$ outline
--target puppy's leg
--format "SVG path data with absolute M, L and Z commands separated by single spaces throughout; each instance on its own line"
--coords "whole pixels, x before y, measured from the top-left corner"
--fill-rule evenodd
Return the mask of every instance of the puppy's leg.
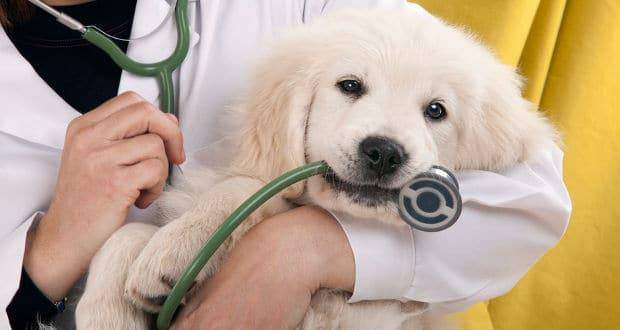
M 133 303 L 147 311 L 158 312 L 166 297 L 174 284 L 208 238 L 231 213 L 248 197 L 263 186 L 264 182 L 251 178 L 238 176 L 226 179 L 216 185 L 209 191 L 200 197 L 194 207 L 185 213 L 179 218 L 170 222 L 157 232 L 149 242 L 136 261 L 131 267 L 126 285 L 125 294 Z M 275 198 L 264 205 L 239 226 L 232 235 L 213 256 L 210 261 L 197 278 L 197 283 L 214 273 L 221 263 L 222 258 L 248 229 L 262 219 L 273 214 L 280 212 L 288 208 L 288 204 L 282 198 Z
M 93 259 L 91 263 L 85 290 L 79 301 L 75 314 L 77 329 L 148 329 L 151 322 L 151 317 L 131 304 L 123 296 L 127 274 L 130 266 L 138 256 L 140 252 L 159 227 L 140 223 L 132 223 L 124 226 L 112 235 Z

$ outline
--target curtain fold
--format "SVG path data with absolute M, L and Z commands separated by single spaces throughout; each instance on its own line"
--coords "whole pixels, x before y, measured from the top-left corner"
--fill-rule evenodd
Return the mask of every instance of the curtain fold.
M 413 0 L 434 14 L 452 23 L 469 27 L 491 46 L 505 63 L 517 66 L 527 80 L 524 95 L 546 113 L 562 132 L 565 152 L 564 175 L 573 203 L 573 213 L 568 231 L 560 243 L 537 263 L 509 294 L 486 303 L 482 303 L 459 315 L 464 329 L 488 330 L 525 329 L 620 329 L 620 202 L 616 201 L 620 191 L 620 0 Z
M 539 104 L 545 85 L 546 79 L 556 46 L 556 44 L 559 33 L 566 4 L 566 0 L 555 0 L 553 1 L 541 1 L 537 9 L 535 18 L 529 32 L 528 38 L 520 55 L 519 66 L 520 71 L 528 80 L 526 85 L 525 96 L 535 104 Z

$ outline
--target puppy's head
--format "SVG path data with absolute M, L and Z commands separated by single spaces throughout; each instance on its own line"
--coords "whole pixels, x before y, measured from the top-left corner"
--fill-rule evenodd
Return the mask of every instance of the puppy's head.
M 502 64 L 472 36 L 423 12 L 414 10 L 398 12 L 376 11 L 350 11 L 328 16 L 291 32 L 276 43 L 260 66 L 247 102 L 242 108 L 244 124 L 239 165 L 267 180 L 307 162 L 325 160 L 332 170 L 325 176 L 312 178 L 305 184 L 307 195 L 316 203 L 328 209 L 345 211 L 358 216 L 386 218 L 397 216 L 396 200 L 400 187 L 409 179 L 436 164 L 455 169 L 477 169 L 498 170 L 533 156 L 544 145 L 553 142 L 554 130 L 521 96 L 521 78 L 510 68 Z M 299 197 L 304 190 L 304 184 L 297 184 L 286 192 L 288 198 Z

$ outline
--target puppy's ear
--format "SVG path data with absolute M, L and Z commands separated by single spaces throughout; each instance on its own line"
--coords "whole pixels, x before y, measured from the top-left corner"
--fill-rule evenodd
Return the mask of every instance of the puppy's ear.
M 520 162 L 529 160 L 537 155 L 540 150 L 558 141 L 558 134 L 549 121 L 536 110 L 533 105 L 522 97 L 521 90 L 523 79 L 513 68 L 496 61 L 484 69 L 482 98 L 477 101 L 477 109 L 471 114 L 472 118 L 464 118 L 461 129 L 457 161 L 457 167 L 464 168 L 495 170 L 506 168 Z
M 310 46 L 301 42 L 296 42 L 297 38 L 289 38 L 288 41 L 281 41 L 259 64 L 246 101 L 238 110 L 241 129 L 240 142 L 240 153 L 233 165 L 240 170 L 268 181 L 305 163 L 305 141 L 306 123 L 316 84 L 313 79 L 318 75 L 311 69 L 313 56 L 306 51 Z M 298 183 L 284 191 L 285 198 L 292 199 L 301 195 L 303 191 L 303 183 Z

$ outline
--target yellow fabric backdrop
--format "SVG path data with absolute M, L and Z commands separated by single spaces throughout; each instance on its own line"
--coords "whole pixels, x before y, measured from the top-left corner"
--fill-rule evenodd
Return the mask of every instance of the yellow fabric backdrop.
M 478 33 L 506 63 L 517 65 L 528 80 L 526 96 L 548 114 L 564 134 L 565 151 L 564 176 L 573 201 L 573 214 L 568 231 L 558 246 L 547 254 L 508 295 L 474 307 L 462 315 L 464 329 L 486 330 L 525 329 L 620 329 L 620 200 L 620 135 L 620 0 L 414 0 L 432 13 L 454 23 L 467 26 Z

